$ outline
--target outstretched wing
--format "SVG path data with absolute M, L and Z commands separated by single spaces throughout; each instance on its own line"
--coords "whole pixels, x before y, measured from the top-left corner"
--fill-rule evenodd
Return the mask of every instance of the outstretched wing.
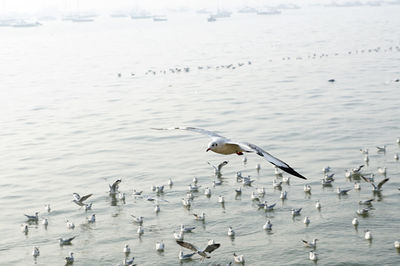
M 218 171 L 217 167 L 216 167 L 209 162 L 206 162 L 217 171 Z
M 94 194 L 89 194 L 84 196 L 83 196 L 78 200 L 81 202 L 83 202 L 91 196 Z
M 184 247 L 193 251 L 197 252 L 199 251 L 197 247 L 187 242 L 181 241 L 180 240 L 176 240 L 176 243 L 183 247 Z
M 204 252 L 212 253 L 213 251 L 220 247 L 220 244 L 218 243 L 210 245 L 209 245 L 205 248 Z
M 198 128 L 192 127 L 174 127 L 172 128 L 153 128 L 151 129 L 158 130 L 183 130 L 195 132 L 205 135 L 206 135 L 212 138 L 217 137 L 222 138 L 226 138 L 214 132 Z
M 263 157 L 268 161 L 279 168 L 288 173 L 295 176 L 304 179 L 308 179 L 306 178 L 297 172 L 286 163 L 275 157 L 270 154 L 259 147 L 253 144 L 247 143 L 244 144 L 246 145 L 256 152 L 259 156 Z
M 383 180 L 377 185 L 378 189 L 382 189 L 381 188 L 383 185 L 384 184 L 390 179 L 388 178 L 386 178 Z
M 221 163 L 218 165 L 218 170 L 219 172 L 222 168 L 224 166 L 228 164 L 228 161 L 225 161 Z
M 72 237 L 68 239 L 65 240 L 65 242 L 69 243 L 70 242 L 74 239 L 75 239 L 76 236 Z

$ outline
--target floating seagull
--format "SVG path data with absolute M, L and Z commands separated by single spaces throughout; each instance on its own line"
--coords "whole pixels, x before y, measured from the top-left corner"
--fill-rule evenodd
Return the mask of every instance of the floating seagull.
M 364 160 L 368 165 L 369 159 L 368 154 L 366 154 L 364 158 Z
M 307 240 L 302 240 L 303 244 L 304 242 L 305 247 L 316 249 L 318 239 L 316 239 L 314 238 L 311 242 L 305 241 Z
M 220 180 L 214 180 L 213 183 L 213 187 L 215 187 L 221 185 L 222 185 L 222 181 Z
M 132 266 L 137 264 L 134 264 L 134 259 L 136 258 L 132 257 L 131 259 L 126 259 L 126 257 L 123 261 L 123 265 L 126 266 Z
M 88 203 L 90 204 L 85 204 L 84 207 L 85 207 L 85 211 L 91 210 L 92 208 L 92 203 Z
M 78 193 L 73 193 L 73 198 L 74 198 L 73 202 L 82 207 L 83 206 L 85 205 L 84 201 L 85 201 L 94 194 L 89 194 L 81 197 Z
M 155 213 L 159 213 L 160 211 L 160 207 L 157 203 L 157 205 L 155 205 L 154 211 Z
M 66 239 L 60 238 L 58 239 L 59 241 L 60 246 L 66 245 L 70 245 L 73 243 L 71 243 L 73 239 L 75 239 L 76 236 Z
M 184 233 L 185 232 L 181 231 L 178 233 L 174 233 L 174 236 L 175 240 L 179 240 L 183 241 L 184 239 Z
M 240 186 L 239 188 L 235 189 L 236 194 L 238 194 L 238 195 L 242 193 L 242 190 Z
M 233 253 L 235 263 L 244 264 L 245 262 L 244 255 L 238 255 L 235 253 Z
M 381 146 L 383 147 L 376 146 L 377 150 L 377 152 L 382 152 L 382 153 L 386 152 L 386 145 Z
M 284 177 L 282 178 L 282 182 L 288 184 L 290 183 L 290 176 L 286 177 Z
M 157 242 L 156 245 L 156 251 L 163 252 L 165 248 L 165 245 L 161 239 L 161 242 Z
M 193 214 L 195 218 L 195 220 L 202 221 L 206 220 L 205 219 L 205 215 L 204 211 L 201 215 L 195 214 Z
M 141 216 L 137 217 L 133 215 L 131 215 L 133 218 L 133 222 L 138 224 L 141 225 L 143 224 L 144 219 L 145 218 Z
M 303 221 L 305 225 L 309 225 L 310 224 L 310 220 L 308 216 L 307 215 L 304 219 L 304 221 Z
M 283 173 L 284 172 L 280 171 L 280 169 L 276 166 L 274 166 L 274 173 L 276 177 L 282 177 Z
M 267 201 L 262 202 L 264 203 L 257 203 L 257 206 L 260 208 L 264 208 L 267 203 Z
M 249 178 L 251 177 L 244 177 L 242 180 L 243 186 L 251 186 L 253 182 L 254 182 L 256 181 Z
M 28 233 L 29 229 L 28 225 L 26 224 L 21 224 L 21 232 L 25 233 L 26 235 Z
M 352 225 L 356 227 L 357 226 L 359 225 L 359 222 L 357 218 L 354 218 L 352 221 Z
M 292 216 L 299 216 L 302 209 L 303 208 L 298 208 L 300 209 L 291 209 L 291 212 Z
M 394 244 L 394 246 L 396 249 L 400 249 L 400 242 L 399 241 L 395 241 Z
M 312 261 L 317 261 L 318 259 L 318 254 L 313 251 L 310 251 L 309 254 L 309 259 Z
M 74 258 L 73 254 L 75 253 L 71 252 L 70 251 L 69 256 L 65 257 L 65 260 L 66 264 L 72 264 L 74 262 Z
M 399 159 L 399 154 L 397 153 L 394 154 L 394 158 L 397 162 Z
M 43 218 L 42 223 L 46 228 L 48 225 L 48 219 L 47 218 Z
M 69 220 L 66 220 L 66 227 L 69 229 L 74 229 L 75 227 L 74 223 L 73 222 L 69 222 Z
M 225 161 L 221 163 L 217 166 L 212 165 L 210 162 L 207 162 L 208 164 L 214 168 L 215 176 L 219 176 L 217 177 L 221 176 L 221 171 L 222 167 L 228 164 L 228 161 Z
M 131 250 L 128 244 L 125 244 L 125 246 L 123 250 L 124 253 L 127 257 L 131 251 Z
M 321 203 L 319 201 L 318 199 L 315 205 L 315 206 L 319 211 L 321 208 Z
M 366 148 L 364 149 L 360 149 L 360 151 L 362 154 L 366 154 L 367 156 L 368 152 L 368 149 Z
M 311 193 L 311 186 L 309 184 L 305 184 L 304 187 L 304 192 L 309 193 Z
M 116 180 L 112 185 L 109 185 L 109 190 L 110 188 L 109 193 L 112 194 L 117 194 L 118 192 L 119 185 L 122 181 L 122 179 L 120 179 Z
M 45 210 L 48 212 L 52 211 L 51 210 L 50 204 L 46 204 L 45 206 Z
M 263 225 L 263 229 L 268 231 L 272 230 L 272 224 L 270 220 L 268 219 L 266 223 Z
M 231 228 L 233 227 L 229 227 L 228 230 L 228 236 L 234 237 L 235 235 L 235 231 Z
M 33 247 L 32 256 L 36 258 L 37 257 L 40 255 L 40 252 L 38 247 L 36 246 Z
M 359 201 L 359 205 L 370 205 L 373 203 L 371 202 L 375 200 L 373 199 L 367 199 L 369 200 L 365 200 Z
M 168 180 L 168 185 L 171 186 L 173 185 L 173 182 L 171 178 Z
M 235 153 L 242 156 L 244 152 L 254 152 L 258 155 L 265 158 L 266 160 L 288 173 L 303 179 L 307 179 L 297 172 L 286 163 L 273 156 L 257 146 L 253 144 L 236 142 L 230 140 L 214 132 L 198 128 L 190 127 L 178 127 L 174 128 L 152 128 L 158 130 L 185 130 L 199 133 L 205 135 L 207 135 L 213 139 L 208 145 L 206 152 L 210 150 L 217 153 L 226 155 Z
M 347 195 L 347 193 L 352 189 L 341 189 L 339 186 L 337 189 L 337 194 L 340 195 Z
M 192 181 L 195 186 L 198 182 L 198 178 L 196 177 L 194 177 Z
M 207 253 L 211 253 L 215 250 L 220 247 L 220 246 L 219 242 L 218 244 L 216 243 L 211 245 L 207 245 L 207 247 L 203 250 L 201 250 L 195 246 L 187 242 L 185 242 L 177 240 L 176 243 L 183 247 L 191 250 L 196 252 L 196 253 L 204 258 L 209 258 L 211 257 L 207 255 Z
M 191 207 L 191 203 L 190 199 L 188 199 L 182 198 L 182 202 L 183 206 L 189 209 Z
M 264 208 L 266 212 L 267 211 L 272 211 L 276 205 L 276 203 L 269 205 L 265 204 Z
M 364 238 L 367 240 L 372 240 L 372 238 L 373 238 L 371 233 L 368 229 L 364 231 L 366 232 L 365 233 Z
M 364 216 L 368 215 L 369 209 L 367 208 L 362 208 L 364 209 L 359 209 L 355 212 L 359 215 L 363 215 Z
M 360 173 L 360 172 L 364 166 L 365 165 L 361 165 L 357 168 L 353 168 L 352 171 L 353 174 L 356 174 Z
M 199 187 L 195 184 L 190 184 L 189 186 L 189 190 L 190 192 L 194 192 L 198 191 Z
M 88 223 L 95 223 L 96 220 L 95 215 L 96 214 L 91 214 L 93 215 L 89 218 L 88 219 Z
M 35 215 L 29 215 L 23 214 L 27 217 L 28 221 L 33 222 L 38 222 L 39 217 L 38 216 L 38 212 L 35 212 Z
M 182 224 L 181 223 L 180 231 L 184 233 L 189 233 L 193 231 L 196 227 L 186 227 Z
M 184 254 L 182 250 L 179 252 L 179 253 L 178 257 L 180 261 L 184 260 L 188 260 L 191 259 L 194 254 L 197 254 L 195 253 Z
M 208 197 L 212 196 L 211 195 L 211 189 L 207 187 L 206 187 L 204 192 L 204 196 L 205 195 Z
M 133 195 L 136 196 L 140 196 L 141 195 L 143 191 L 136 191 L 134 188 L 133 193 Z
M 336 173 L 332 173 L 330 174 L 326 174 L 324 175 L 324 179 L 328 181 L 334 181 L 334 178 L 333 178 L 335 174 Z
M 141 225 L 140 224 L 137 230 L 137 234 L 139 234 L 139 236 L 143 234 L 144 232 L 143 226 Z
M 370 183 L 373 187 L 373 192 L 380 192 L 382 191 L 382 187 L 389 179 L 390 178 L 386 178 L 384 179 L 376 185 L 372 182 L 366 181 L 369 179 L 366 179 L 363 175 L 362 177 L 365 181 Z
M 280 199 L 285 200 L 287 199 L 287 191 L 281 191 L 280 198 Z
M 382 175 L 386 175 L 386 167 L 381 168 L 383 167 L 378 167 L 378 172 Z
M 224 196 L 221 196 L 221 194 L 218 198 L 218 202 L 221 203 L 225 203 Z
M 265 188 L 263 187 L 261 188 L 257 188 L 257 192 L 260 197 L 264 197 L 264 196 L 266 192 L 265 193 Z

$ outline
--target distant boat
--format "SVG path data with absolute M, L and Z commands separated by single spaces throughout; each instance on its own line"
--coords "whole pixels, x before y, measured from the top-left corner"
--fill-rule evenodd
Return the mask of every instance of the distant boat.
M 207 20 L 208 22 L 212 22 L 216 21 L 216 18 L 212 15 L 210 15 Z
M 257 15 L 276 15 L 281 14 L 281 11 L 277 9 L 273 8 L 269 8 L 267 9 L 262 9 L 257 11 Z
M 13 27 L 34 27 L 41 26 L 42 24 L 38 22 L 29 22 L 22 20 L 18 21 L 17 21 L 10 25 Z
M 168 20 L 166 16 L 153 16 L 153 20 L 154 22 L 158 22 L 167 21 Z

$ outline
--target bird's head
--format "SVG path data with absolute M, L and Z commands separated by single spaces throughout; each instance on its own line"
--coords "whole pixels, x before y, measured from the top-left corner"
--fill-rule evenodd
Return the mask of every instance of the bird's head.
M 208 146 L 207 150 L 205 151 L 208 152 L 210 150 L 215 151 L 217 149 L 218 145 L 219 144 L 215 141 L 213 141 L 209 143 Z

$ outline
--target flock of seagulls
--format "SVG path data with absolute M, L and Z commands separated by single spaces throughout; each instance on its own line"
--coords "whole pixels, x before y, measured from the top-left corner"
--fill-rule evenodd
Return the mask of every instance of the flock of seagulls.
M 189 127 L 166 128 L 156 130 L 183 130 L 202 134 L 211 137 L 211 141 L 207 146 L 206 150 L 225 155 L 233 154 L 242 155 L 246 153 L 254 153 L 275 166 L 275 178 L 272 183 L 273 189 L 281 192 L 279 197 L 281 201 L 287 200 L 288 195 L 287 191 L 282 191 L 282 184 L 289 183 L 290 177 L 285 178 L 284 173 L 297 177 L 301 180 L 308 180 L 286 163 L 270 154 L 256 145 L 246 142 L 233 141 L 216 133 L 202 129 Z M 197 254 L 201 260 L 209 259 L 212 253 L 221 247 L 221 243 L 216 243 L 213 239 L 209 240 L 204 249 L 200 249 L 195 245 L 184 240 L 186 234 L 197 232 L 196 227 L 180 224 L 178 232 L 170 233 L 177 245 L 192 252 L 185 254 L 181 248 L 176 258 L 181 262 L 193 260 Z M 376 183 L 373 174 L 364 173 L 365 166 L 361 165 L 345 172 L 344 177 L 354 183 L 354 190 L 361 189 L 361 181 L 372 186 L 372 193 L 381 194 L 386 183 L 390 180 L 387 176 L 387 170 L 384 166 L 377 170 L 378 174 L 384 176 L 382 180 Z M 262 209 L 266 212 L 273 211 L 277 202 L 264 200 L 266 193 L 265 187 L 257 187 L 251 194 L 249 201 L 252 205 L 256 206 L 258 210 Z M 368 217 L 375 198 L 358 200 L 359 209 L 355 211 L 356 217 L 350 222 L 356 230 L 363 222 L 363 218 Z M 156 192 L 156 197 L 142 195 L 143 191 L 133 190 L 132 197 L 141 198 L 147 201 L 154 202 L 154 212 L 158 214 L 161 210 L 159 202 L 163 201 L 168 203 L 168 201 L 157 196 L 164 194 L 164 185 L 151 187 L 151 191 Z M 182 197 L 182 206 L 190 211 L 194 202 L 203 186 L 198 185 L 199 179 L 194 177 L 186 192 L 186 196 Z M 236 183 L 243 185 L 238 188 L 233 188 L 232 193 L 241 196 L 243 186 L 252 189 L 252 184 L 255 180 L 248 176 L 244 176 L 239 170 L 236 174 Z M 91 210 L 93 203 L 87 200 L 94 194 L 88 194 L 81 196 L 77 193 L 72 193 L 72 202 L 86 211 Z M 126 195 L 118 189 L 123 179 L 118 179 L 109 186 L 109 196 L 125 203 Z M 300 239 L 304 247 L 312 249 L 308 254 L 308 258 L 315 262 L 319 259 L 319 255 L 316 251 L 318 238 L 314 238 L 310 241 Z M 229 161 L 224 161 L 216 166 L 208 162 L 206 163 L 212 167 L 216 179 L 213 183 L 213 187 L 224 185 L 221 180 L 223 168 Z M 323 168 L 322 186 L 333 186 L 336 177 L 329 166 Z M 33 215 L 24 214 L 27 222 L 21 225 L 21 230 L 24 234 L 28 234 L 30 224 L 39 224 L 39 211 Z M 145 233 L 145 217 L 131 214 L 131 222 L 137 225 L 137 234 L 139 238 Z M 125 244 L 122 250 L 124 255 L 121 265 L 135 265 L 135 258 L 132 254 L 129 244 Z M 233 252 L 230 264 L 245 264 L 245 255 Z M 65 238 L 61 236 L 58 240 L 60 246 L 68 246 L 73 247 L 73 242 L 76 236 Z M 195 221 L 207 223 L 206 212 L 190 213 Z M 264 224 L 260 224 L 260 228 L 267 232 L 273 231 L 273 217 L 266 220 Z M 336 192 L 339 197 L 344 197 L 353 190 L 353 188 L 343 188 L 337 187 Z M 161 239 L 155 243 L 155 251 L 162 253 L 166 249 L 165 242 Z M 65 265 L 71 265 L 75 262 L 74 252 L 70 251 L 65 258 Z M 237 233 L 232 225 L 228 225 L 226 236 L 234 239 Z M 294 218 L 302 215 L 303 207 L 291 209 L 290 214 Z M 96 223 L 96 216 L 94 212 L 90 217 L 85 218 L 88 225 Z M 371 229 L 365 229 L 364 238 L 369 241 L 373 240 Z M 305 194 L 311 195 L 312 191 L 311 184 L 305 183 L 303 189 Z M 40 255 L 39 247 L 35 245 L 32 251 L 32 255 L 36 260 Z M 224 207 L 225 201 L 225 195 L 219 194 L 216 201 Z M 306 227 L 310 226 L 312 222 L 309 215 L 305 215 L 303 221 Z M 321 213 L 323 204 L 318 199 L 315 203 L 315 208 Z M 210 199 L 212 188 L 204 187 L 204 195 Z M 75 226 L 73 222 L 66 220 L 66 227 L 72 230 Z M 386 146 L 376 148 L 378 153 L 386 153 Z M 42 223 L 46 228 L 49 224 L 47 217 L 42 217 Z M 400 241 L 395 241 L 393 246 L 400 251 Z M 50 203 L 44 206 L 47 213 L 51 212 Z M 174 183 L 171 178 L 167 181 L 171 190 Z M 362 154 L 368 155 L 368 149 L 361 149 Z M 262 167 L 257 163 L 256 169 L 258 173 Z M 400 145 L 400 138 L 396 141 Z M 243 162 L 247 164 L 247 157 Z

